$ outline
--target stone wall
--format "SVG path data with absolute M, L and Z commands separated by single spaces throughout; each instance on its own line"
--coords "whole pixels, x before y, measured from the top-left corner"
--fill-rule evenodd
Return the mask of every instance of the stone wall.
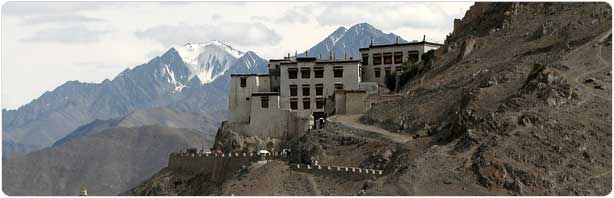
M 371 103 L 368 99 L 368 95 L 367 95 L 366 91 L 358 90 L 337 90 L 335 93 L 335 98 L 336 114 L 363 114 L 367 112 L 371 107 Z
M 246 153 L 219 153 L 219 154 L 199 152 L 193 153 L 183 151 L 178 153 L 173 153 L 170 155 L 168 167 L 173 170 L 194 172 L 196 174 L 201 174 L 208 175 L 211 179 L 211 181 L 218 182 L 222 182 L 235 174 L 244 166 L 248 166 L 253 162 L 261 160 L 266 160 L 281 159 L 286 157 L 280 152 L 276 152 L 268 154 Z

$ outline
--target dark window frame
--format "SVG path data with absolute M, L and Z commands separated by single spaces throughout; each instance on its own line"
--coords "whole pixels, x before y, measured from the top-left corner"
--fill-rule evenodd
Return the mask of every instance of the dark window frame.
M 382 58 L 383 57 L 382 54 L 374 54 L 373 57 L 373 65 L 381 65 L 383 63 Z
M 317 67 L 319 68 L 314 68 L 314 78 L 324 78 L 324 68 L 322 67 Z
M 336 78 L 343 78 L 343 71 L 344 71 L 342 67 L 334 67 L 333 70 L 333 77 Z
M 323 84 L 316 84 L 315 86 L 316 92 L 316 96 L 323 96 L 323 91 L 324 87 Z
M 247 81 L 246 83 L 247 79 L 246 77 L 240 77 L 240 87 L 244 88 L 247 87 Z
M 369 55 L 367 54 L 362 54 L 362 59 L 361 63 L 362 65 L 366 65 L 370 64 L 368 62 Z
M 385 53 L 383 56 L 383 63 L 386 64 L 393 64 L 393 54 L 391 53 Z
M 261 96 L 261 107 L 264 108 L 268 108 L 269 106 L 269 100 L 268 96 Z
M 311 72 L 311 69 L 307 68 L 301 68 L 301 78 L 305 79 L 309 79 L 311 75 L 310 76 Z
M 298 102 L 296 98 L 290 98 L 290 109 L 295 110 L 299 109 L 298 108 Z
M 289 85 L 290 95 L 291 96 L 297 96 L 298 94 L 298 86 L 296 85 Z
M 376 78 L 382 77 L 381 76 L 381 68 L 374 68 L 374 73 Z
M 288 69 L 288 79 L 298 79 L 298 70 L 294 68 L 290 69 Z
M 403 53 L 401 52 L 394 52 L 393 54 L 393 58 L 394 64 L 399 64 L 403 63 L 403 57 L 402 59 Z
M 310 86 L 308 85 L 303 85 L 302 88 L 302 95 L 305 96 L 309 96 L 310 94 Z
M 310 98 L 304 98 L 302 99 L 303 109 L 311 109 L 310 104 Z

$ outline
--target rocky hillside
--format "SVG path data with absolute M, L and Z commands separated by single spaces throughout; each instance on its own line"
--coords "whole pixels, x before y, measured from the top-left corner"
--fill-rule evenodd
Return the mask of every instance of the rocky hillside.
M 267 62 L 252 52 L 242 52 L 219 42 L 200 44 L 189 44 L 172 48 L 162 55 L 154 58 L 146 63 L 124 71 L 111 80 L 106 80 L 101 83 L 83 83 L 76 81 L 70 81 L 15 110 L 3 110 L 2 123 L 3 138 L 7 144 L 3 151 L 9 149 L 41 148 L 50 145 L 78 127 L 98 119 L 105 120 L 123 116 L 135 110 L 153 107 L 167 107 L 176 111 L 185 112 L 206 112 L 225 111 L 227 106 L 218 104 L 227 104 L 228 81 L 230 73 L 265 73 Z
M 418 66 L 420 70 L 401 91 L 402 99 L 378 104 L 362 120 L 368 123 L 422 139 L 429 139 L 431 143 L 415 151 L 420 155 L 399 154 L 410 160 L 393 162 L 397 167 L 407 167 L 402 171 L 395 171 L 400 184 L 414 190 L 412 194 L 443 194 L 447 188 L 481 189 L 474 194 L 571 195 L 605 195 L 611 191 L 611 115 L 611 7 L 605 3 L 476 3 L 461 21 L 456 21 L 454 32 L 447 38 L 445 47 L 433 54 L 429 60 Z
M 171 152 L 187 148 L 203 146 L 203 142 L 208 142 L 203 133 L 190 129 L 186 129 L 157 126 L 144 126 L 129 128 L 120 127 L 108 129 L 72 140 L 60 145 L 44 149 L 3 161 L 2 176 L 3 184 L 3 192 L 9 195 L 22 195 L 71 196 L 78 195 L 81 186 L 86 185 L 89 195 L 116 195 L 137 185 L 164 167 L 168 162 L 168 156 Z
M 221 184 L 208 183 L 208 176 L 165 169 L 127 193 L 134 195 L 605 195 L 611 192 L 611 130 L 611 23 L 612 9 L 607 3 L 553 3 L 475 3 L 462 20 L 455 21 L 454 31 L 446 40 L 444 48 L 425 55 L 424 61 L 415 66 L 415 75 L 410 76 L 400 92 L 400 99 L 376 103 L 368 113 L 356 120 L 339 117 L 332 118 L 324 129 L 308 131 L 304 136 L 281 143 L 281 147 L 292 148 L 289 163 L 308 163 L 317 158 L 320 164 L 384 169 L 382 176 L 359 180 L 333 175 L 303 173 L 289 169 L 287 162 L 277 161 L 261 166 L 254 164 L 241 173 Z M 226 148 L 240 150 L 243 145 L 228 141 Z

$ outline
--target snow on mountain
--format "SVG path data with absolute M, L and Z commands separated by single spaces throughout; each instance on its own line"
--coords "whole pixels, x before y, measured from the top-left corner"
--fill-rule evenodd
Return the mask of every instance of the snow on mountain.
M 230 46 L 218 41 L 213 41 L 206 43 L 188 43 L 182 46 L 176 46 L 174 47 L 178 52 L 190 71 L 190 75 L 188 79 L 192 79 L 196 75 L 203 84 L 211 82 L 222 75 L 241 57 L 246 53 L 235 49 Z
M 193 44 L 188 44 L 170 49 L 163 54 L 153 58 L 145 63 L 123 71 L 111 80 L 106 80 L 101 83 L 83 83 L 76 81 L 69 81 L 18 109 L 12 110 L 3 110 L 2 123 L 2 135 L 13 142 L 3 141 L 6 151 L 23 151 L 45 147 L 63 137 L 69 132 L 96 119 L 108 119 L 122 116 L 137 109 L 153 107 L 167 107 L 179 112 L 203 112 L 226 111 L 230 73 L 267 73 L 267 61 L 252 52 L 244 53 L 220 42 L 214 41 L 209 43 Z M 33 145 L 27 147 L 18 145 Z

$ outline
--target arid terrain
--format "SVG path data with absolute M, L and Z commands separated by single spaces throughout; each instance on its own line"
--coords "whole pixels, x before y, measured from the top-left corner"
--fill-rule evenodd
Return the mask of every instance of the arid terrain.
M 280 147 L 292 150 L 286 160 L 274 160 L 265 164 L 253 164 L 225 181 L 217 183 L 208 180 L 208 175 L 199 175 L 165 168 L 144 183 L 125 193 L 133 195 L 605 195 L 611 193 L 612 99 L 612 84 L 611 7 L 605 3 L 476 3 L 456 25 L 441 49 L 427 55 L 418 67 L 420 72 L 400 89 L 398 99 L 376 103 L 366 115 L 333 116 L 323 129 L 309 131 L 304 135 L 280 143 Z M 320 164 L 383 170 L 383 174 L 363 178 L 347 177 L 337 174 L 311 174 L 291 169 L 289 163 L 307 163 L 316 158 Z M 228 141 L 228 131 L 219 130 L 215 142 L 234 143 L 226 147 L 238 151 L 247 146 L 242 139 Z

